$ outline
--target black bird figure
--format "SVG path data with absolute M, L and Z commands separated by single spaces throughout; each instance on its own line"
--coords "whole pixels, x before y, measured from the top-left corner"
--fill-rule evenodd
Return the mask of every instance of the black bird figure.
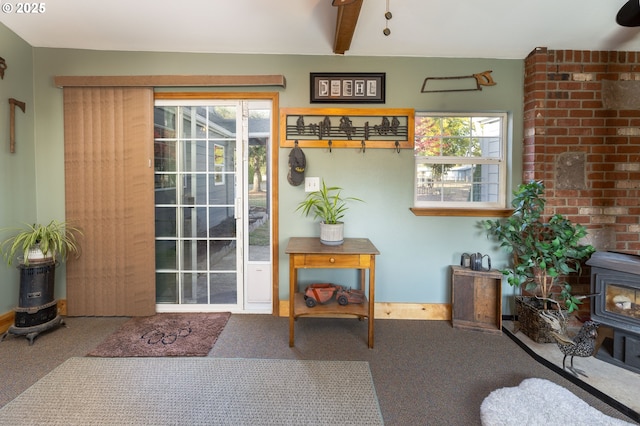
M 589 357 L 593 355 L 595 351 L 598 324 L 592 321 L 586 321 L 576 335 L 572 338 L 566 333 L 566 324 L 560 322 L 557 317 L 541 311 L 540 315 L 543 320 L 549 324 L 552 329 L 551 333 L 557 342 L 557 346 L 564 355 L 563 360 L 563 369 L 567 369 L 565 362 L 568 355 L 572 358 L 568 370 L 577 377 L 579 373 L 587 377 L 583 370 L 576 369 L 573 365 L 573 360 L 574 356 L 585 357 Z

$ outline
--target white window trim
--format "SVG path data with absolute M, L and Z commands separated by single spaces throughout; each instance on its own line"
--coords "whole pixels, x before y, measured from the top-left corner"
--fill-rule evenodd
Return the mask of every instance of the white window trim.
M 508 126 L 508 112 L 436 112 L 422 111 L 415 114 L 416 119 L 415 124 L 419 122 L 419 117 L 498 117 L 502 119 L 500 134 L 501 145 L 500 158 L 475 157 L 471 157 L 467 160 L 461 161 L 462 157 L 450 157 L 414 156 L 415 161 L 414 166 L 414 202 L 413 200 L 414 209 L 466 209 L 471 210 L 502 209 L 506 209 L 507 191 L 507 172 Z M 481 164 L 491 164 L 498 165 L 499 169 L 499 187 L 498 200 L 495 202 L 457 202 L 435 201 L 418 201 L 418 185 L 417 168 L 419 164 L 451 164 L 452 162 L 456 163 Z

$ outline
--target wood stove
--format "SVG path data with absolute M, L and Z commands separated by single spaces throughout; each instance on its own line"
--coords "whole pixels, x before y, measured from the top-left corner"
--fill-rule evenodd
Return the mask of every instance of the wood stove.
M 640 373 L 640 256 L 614 252 L 595 252 L 586 263 L 591 266 L 591 292 L 596 295 L 591 305 L 591 316 L 593 320 L 613 329 L 613 341 L 605 340 L 597 355 L 598 358 Z
M 29 340 L 29 345 L 33 344 L 34 339 L 42 332 L 64 324 L 62 317 L 58 315 L 57 302 L 54 298 L 55 262 L 47 262 L 39 263 L 35 262 L 27 266 L 21 264 L 18 268 L 20 272 L 20 283 L 19 306 L 14 309 L 15 317 L 14 324 L 1 336 L 0 341 L 4 340 L 9 334 L 24 336 Z

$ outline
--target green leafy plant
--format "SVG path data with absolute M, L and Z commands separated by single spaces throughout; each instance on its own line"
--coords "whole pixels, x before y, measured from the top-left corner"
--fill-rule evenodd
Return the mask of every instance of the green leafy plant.
M 18 256 L 22 257 L 21 261 L 27 266 L 29 263 L 28 251 L 39 248 L 46 257 L 50 257 L 52 261 L 60 260 L 64 262 L 70 254 L 79 255 L 80 249 L 77 239 L 77 235 L 83 235 L 79 229 L 64 222 L 53 220 L 48 225 L 37 224 L 26 225 L 22 228 L 6 228 L 1 231 L 6 232 L 13 232 L 14 234 L 0 243 L 0 251 L 8 265 L 12 264 L 14 259 Z
M 546 223 L 543 216 L 546 201 L 543 196 L 545 188 L 542 182 L 532 182 L 520 185 L 514 193 L 512 204 L 515 210 L 509 218 L 483 221 L 484 228 L 490 237 L 495 238 L 506 251 L 512 254 L 512 266 L 501 271 L 508 277 L 508 283 L 513 286 L 520 286 L 543 300 L 545 308 L 554 303 L 558 308 L 565 308 L 570 312 L 574 311 L 582 301 L 571 293 L 571 286 L 566 280 L 567 275 L 580 271 L 582 261 L 590 256 L 595 250 L 591 245 L 584 245 L 579 242 L 587 235 L 586 227 L 576 224 L 559 214 L 552 215 Z
M 348 201 L 357 201 L 364 202 L 361 199 L 353 197 L 341 197 L 342 188 L 334 186 L 332 187 L 327 187 L 323 179 L 321 189 L 309 193 L 303 201 L 298 204 L 296 211 L 301 211 L 303 215 L 307 216 L 313 213 L 314 219 L 319 217 L 325 224 L 334 224 L 339 223 L 348 209 L 347 204 Z

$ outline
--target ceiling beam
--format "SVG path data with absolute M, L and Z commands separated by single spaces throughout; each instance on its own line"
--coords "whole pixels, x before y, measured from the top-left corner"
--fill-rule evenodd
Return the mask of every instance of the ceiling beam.
M 332 4 L 338 8 L 335 35 L 333 51 L 337 54 L 343 54 L 349 49 L 355 30 L 363 0 L 333 0 Z

